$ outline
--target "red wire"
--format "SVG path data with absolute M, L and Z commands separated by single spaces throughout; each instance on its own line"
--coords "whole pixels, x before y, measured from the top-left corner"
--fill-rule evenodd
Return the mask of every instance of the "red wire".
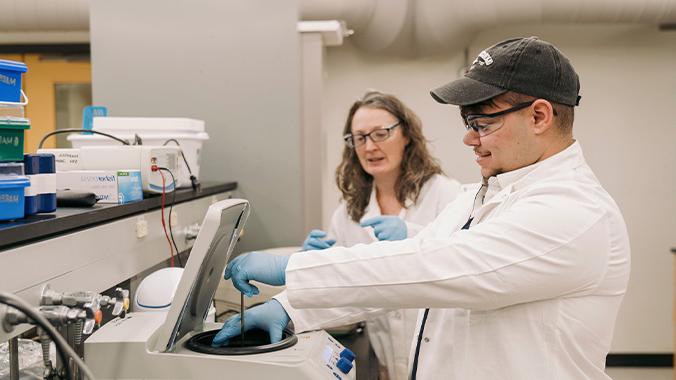
M 165 223 L 164 211 L 165 205 L 165 195 L 166 191 L 165 182 L 165 178 L 162 172 L 162 170 L 158 170 L 161 176 L 162 180 L 162 184 L 161 207 L 161 214 L 162 226 L 167 240 L 169 244 L 170 250 L 170 266 L 174 268 L 174 258 L 173 247 L 168 235 Z

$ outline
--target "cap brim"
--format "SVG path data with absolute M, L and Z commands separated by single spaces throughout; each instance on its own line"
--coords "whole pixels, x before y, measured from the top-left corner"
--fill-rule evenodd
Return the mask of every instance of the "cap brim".
M 465 76 L 449 83 L 430 92 L 431 96 L 439 103 L 456 105 L 461 106 L 465 106 L 475 104 L 492 98 L 508 91 L 508 90 L 478 81 Z

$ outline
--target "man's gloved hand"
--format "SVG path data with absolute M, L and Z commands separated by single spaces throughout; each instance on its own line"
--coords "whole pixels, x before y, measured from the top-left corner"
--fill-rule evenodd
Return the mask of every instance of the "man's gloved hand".
M 407 227 L 405 222 L 397 216 L 386 216 L 379 216 L 367 219 L 359 224 L 363 227 L 373 227 L 375 236 L 381 241 L 386 240 L 393 241 L 407 239 Z
M 259 289 L 255 286 L 250 284 L 249 281 L 253 280 L 267 284 L 279 286 L 285 285 L 285 270 L 290 256 L 281 256 L 258 252 L 251 252 L 239 256 L 232 260 L 227 266 L 224 273 L 225 280 L 232 278 L 233 285 L 248 297 L 259 294 Z
M 334 245 L 336 241 L 335 239 L 329 239 L 323 240 L 322 238 L 326 237 L 327 233 L 321 230 L 315 229 L 310 232 L 304 242 L 302 247 L 303 251 L 316 250 L 321 250 L 326 249 Z
M 277 300 L 273 299 L 263 304 L 244 311 L 245 323 L 244 328 L 245 332 L 255 328 L 269 332 L 271 344 L 281 341 L 283 331 L 286 327 L 290 320 L 288 315 L 280 303 Z M 241 335 L 241 330 L 240 321 L 241 317 L 239 314 L 228 319 L 212 341 L 212 347 L 227 346 L 229 339 Z

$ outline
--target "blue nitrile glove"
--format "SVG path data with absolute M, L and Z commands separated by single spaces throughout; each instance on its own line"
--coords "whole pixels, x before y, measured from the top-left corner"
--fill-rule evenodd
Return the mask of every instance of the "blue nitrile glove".
M 326 249 L 334 245 L 336 241 L 335 239 L 322 240 L 322 238 L 326 237 L 327 233 L 321 230 L 315 229 L 310 232 L 304 242 L 302 247 L 303 251 L 316 250 L 321 250 Z
M 393 241 L 407 239 L 407 227 L 405 222 L 397 216 L 386 216 L 378 216 L 365 220 L 359 224 L 363 227 L 373 227 L 375 236 L 381 241 L 386 240 Z
M 251 252 L 239 256 L 232 260 L 227 266 L 224 273 L 225 280 L 232 278 L 233 285 L 248 297 L 259 294 L 259 289 L 255 286 L 250 284 L 249 281 L 253 280 L 267 284 L 279 286 L 285 285 L 285 270 L 290 256 L 281 256 L 258 252 Z
M 269 333 L 271 343 L 275 343 L 281 341 L 283 330 L 291 320 L 281 304 L 277 300 L 273 299 L 263 304 L 256 306 L 245 311 L 244 328 L 245 332 L 256 328 L 265 331 Z M 241 328 L 240 323 L 241 317 L 239 314 L 228 319 L 214 338 L 212 342 L 212 347 L 227 346 L 229 339 L 241 335 Z

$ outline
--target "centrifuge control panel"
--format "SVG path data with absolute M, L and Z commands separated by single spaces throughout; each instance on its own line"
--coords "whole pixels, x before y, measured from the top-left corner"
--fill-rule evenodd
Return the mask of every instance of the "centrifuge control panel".
M 324 364 L 325 368 L 337 379 L 354 379 L 356 370 L 353 369 L 355 362 L 355 354 L 349 349 L 344 347 L 333 338 L 328 335 L 321 350 L 321 358 L 320 362 Z

